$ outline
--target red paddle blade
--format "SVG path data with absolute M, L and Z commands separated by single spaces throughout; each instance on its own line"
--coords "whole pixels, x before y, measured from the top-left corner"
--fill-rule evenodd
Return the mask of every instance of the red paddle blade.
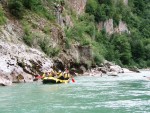
M 75 81 L 72 77 L 72 82 L 76 82 Z

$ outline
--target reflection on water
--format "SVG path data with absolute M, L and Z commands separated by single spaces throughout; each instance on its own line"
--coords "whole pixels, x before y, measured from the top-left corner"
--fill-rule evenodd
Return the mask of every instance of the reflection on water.
M 141 73 L 135 74 L 136 73 L 121 74 L 117 77 L 110 77 L 106 76 L 100 77 L 77 77 L 75 83 L 66 84 L 44 85 L 40 82 L 21 84 L 15 84 L 10 87 L 0 87 L 0 113 L 61 113 L 117 113 L 149 113 L 150 109 L 150 81 L 142 76 L 150 76 L 150 72 L 146 71 Z

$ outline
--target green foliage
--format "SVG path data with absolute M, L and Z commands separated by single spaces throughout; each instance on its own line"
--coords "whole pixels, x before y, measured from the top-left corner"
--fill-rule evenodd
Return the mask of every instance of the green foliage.
M 127 37 L 124 35 L 116 35 L 118 36 L 114 36 L 111 43 L 114 45 L 114 50 L 117 51 L 117 52 L 119 56 L 119 58 L 122 63 L 122 64 L 126 65 L 130 64 L 130 60 L 132 56 L 131 53 L 131 48 L 128 37 Z
M 140 59 L 138 65 L 140 66 L 137 68 L 146 68 L 147 66 L 147 62 L 142 59 Z
M 71 45 L 70 43 L 71 43 L 69 39 L 67 38 L 66 37 L 65 43 L 65 47 L 66 49 L 70 49 Z
M 107 19 L 106 12 L 106 5 L 104 4 L 100 5 L 102 6 L 97 7 L 96 12 L 94 15 L 95 16 L 95 20 L 96 22 L 103 21 Z
M 134 10 L 133 11 L 134 11 L 134 13 L 137 13 L 138 15 L 142 15 L 146 5 L 146 2 L 148 3 L 149 1 L 146 0 L 134 0 L 133 3 L 134 4 Z M 146 2 L 145 2 L 146 1 Z
M 126 15 L 128 12 L 128 7 L 124 5 L 123 1 L 121 0 L 117 0 L 117 2 L 114 1 L 116 0 L 88 0 L 86 7 L 86 12 L 92 15 L 94 15 L 96 23 L 97 22 L 104 21 L 110 18 L 113 18 L 114 20 L 114 25 L 118 25 L 120 19 L 124 19 L 123 18 L 124 13 Z
M 26 8 L 32 10 L 36 10 L 37 6 L 41 5 L 41 0 L 23 0 L 23 3 Z
M 29 23 L 27 21 L 23 20 L 20 22 L 22 22 L 24 33 L 23 40 L 27 45 L 31 47 L 33 45 L 34 37 L 32 33 L 31 32 L 31 27 Z
M 91 44 L 91 40 L 89 36 L 88 38 L 85 34 L 83 37 L 83 38 L 80 43 L 81 46 L 89 46 Z
M 46 9 L 43 4 L 41 0 L 23 0 L 23 3 L 24 7 L 30 10 L 35 12 L 41 16 L 45 17 L 50 20 L 53 20 L 54 18 L 54 16 L 51 11 Z
M 104 56 L 106 49 L 105 51 L 104 45 L 97 42 L 92 42 L 93 55 L 93 59 L 96 64 L 96 65 L 100 65 L 104 60 Z
M 94 24 L 94 16 L 92 15 L 90 15 L 86 13 L 84 15 L 80 16 L 78 21 L 81 23 L 78 25 L 82 24 L 82 28 L 84 29 L 83 33 L 84 32 L 91 36 L 92 38 L 95 34 L 95 32 L 96 28 Z
M 30 30 L 29 26 L 25 26 L 24 30 L 25 34 L 23 37 L 24 42 L 29 46 L 31 47 L 33 43 L 33 35 L 30 31 Z
M 45 53 L 46 54 L 51 57 L 54 57 L 58 55 L 60 50 L 58 48 L 54 48 L 49 45 L 49 39 L 48 38 L 44 38 L 44 40 L 42 40 L 38 43 L 40 43 L 41 50 L 42 49 Z
M 79 16 L 78 20 L 75 19 L 74 22 L 75 20 L 74 24 L 75 23 L 73 27 L 66 29 L 65 28 L 66 36 L 70 41 L 72 40 L 80 43 L 80 45 L 85 46 L 90 45 L 92 39 L 91 38 L 95 39 L 94 38 L 96 33 L 95 34 L 96 28 L 96 27 L 94 23 L 94 18 L 93 16 L 86 13 L 83 15 Z
M 141 35 L 146 38 L 150 38 L 150 20 L 149 19 L 145 19 L 140 23 L 139 27 L 139 31 L 143 34 Z M 149 14 L 150 16 L 150 13 Z
M 10 0 L 8 4 L 9 8 L 10 11 L 12 15 L 13 15 L 19 19 L 22 19 L 23 15 L 23 5 L 21 0 Z
M 50 55 L 50 51 L 51 51 L 49 47 L 49 42 L 48 44 L 49 40 L 46 38 L 44 38 L 44 40 L 40 42 L 40 46 L 43 51 L 49 56 Z
M 1 5 L 0 6 L 0 25 L 4 25 L 2 24 L 6 23 L 6 17 L 5 17 L 3 9 Z
M 51 29 L 49 26 L 45 26 L 43 30 L 44 33 L 46 34 L 50 34 L 51 30 Z
M 147 67 L 150 67 L 150 60 L 147 60 Z
M 25 43 L 29 46 L 32 46 L 33 40 L 33 38 L 31 34 L 27 35 L 27 34 L 23 36 L 23 39 Z
M 99 54 L 94 54 L 93 58 L 94 56 L 94 60 L 97 66 L 98 65 L 99 66 L 103 61 L 103 56 L 102 56 Z
M 28 9 L 32 11 L 33 11 L 41 16 L 42 16 L 48 19 L 49 20 L 54 20 L 54 15 L 52 14 L 52 10 L 45 9 L 47 8 L 45 7 L 42 0 L 9 0 L 9 9 L 11 13 L 15 16 L 20 19 L 22 19 L 24 10 L 24 8 Z
M 104 29 L 100 32 L 97 32 L 97 29 L 93 31 L 95 31 L 95 40 L 97 43 L 95 47 L 95 42 L 92 46 L 94 47 L 94 51 L 103 56 L 108 60 L 113 61 L 119 64 L 120 65 L 132 66 L 134 65 L 138 67 L 144 67 L 149 66 L 149 62 L 150 56 L 149 57 L 150 51 L 149 39 L 150 37 L 150 8 L 150 2 L 147 0 L 130 0 L 128 1 L 128 5 L 124 5 L 123 0 L 88 0 L 88 2 L 86 6 L 86 13 L 87 13 L 93 16 L 95 21 L 98 22 L 104 21 L 112 17 L 114 26 L 118 25 L 120 20 L 122 20 L 127 23 L 128 27 L 130 31 L 130 35 L 117 35 L 107 36 Z M 96 56 L 94 60 L 98 61 Z M 101 53 L 100 51 L 105 51 Z
M 98 3 L 101 4 L 105 4 L 112 5 L 114 1 L 112 0 L 98 0 Z
M 88 0 L 86 6 L 86 12 L 92 15 L 95 15 L 97 10 L 98 5 L 96 0 Z
M 132 50 L 133 58 L 137 61 L 140 59 L 144 58 L 144 46 L 142 41 L 140 40 L 133 40 L 132 44 L 131 42 Z

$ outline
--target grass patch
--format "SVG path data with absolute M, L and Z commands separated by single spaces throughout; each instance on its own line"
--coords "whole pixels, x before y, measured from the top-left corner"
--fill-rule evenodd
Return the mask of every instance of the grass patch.
M 60 51 L 60 49 L 59 48 L 55 48 L 51 47 L 49 43 L 49 39 L 47 38 L 42 39 L 44 40 L 40 40 L 39 44 L 44 53 L 48 55 L 50 57 L 54 57 L 58 55 Z
M 0 5 L 0 25 L 2 25 L 6 23 L 6 18 L 4 12 L 4 11 L 1 4 Z

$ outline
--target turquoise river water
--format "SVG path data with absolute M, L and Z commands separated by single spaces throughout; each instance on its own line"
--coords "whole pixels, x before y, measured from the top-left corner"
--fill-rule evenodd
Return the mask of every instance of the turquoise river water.
M 38 82 L 22 84 L 14 84 L 13 86 L 5 87 L 0 87 L 0 113 L 150 113 L 150 80 L 142 76 L 150 76 L 150 71 L 144 71 L 141 73 L 136 73 L 120 74 L 119 77 L 110 77 L 106 76 L 100 77 L 88 77 L 84 76 L 75 78 L 76 82 L 74 83 L 65 84 L 47 85 L 43 85 L 42 83 Z

